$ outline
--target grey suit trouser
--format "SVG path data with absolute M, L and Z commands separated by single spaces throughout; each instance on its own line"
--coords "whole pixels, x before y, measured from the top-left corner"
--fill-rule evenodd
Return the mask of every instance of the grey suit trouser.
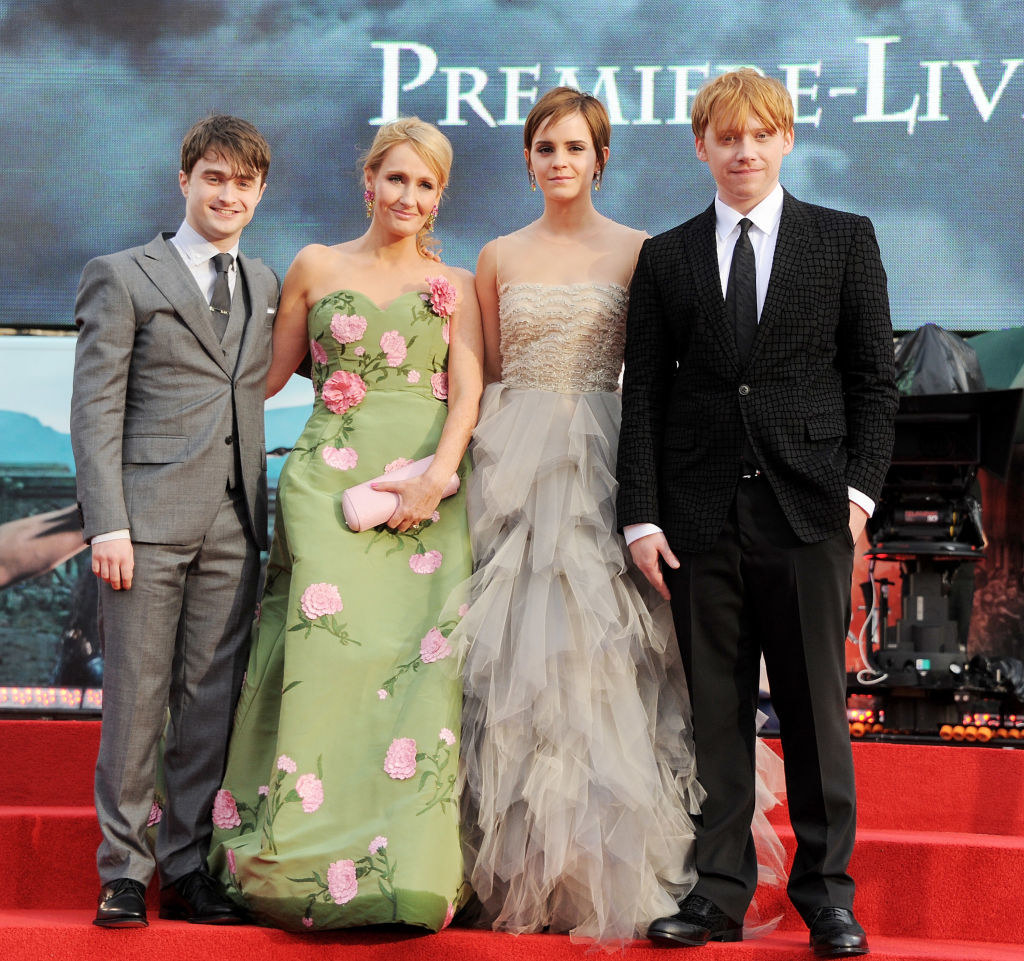
M 226 491 L 214 522 L 203 538 L 186 545 L 134 543 L 135 570 L 131 590 L 114 591 L 105 583 L 100 586 L 100 628 L 104 643 L 103 723 L 95 782 L 95 802 L 103 838 L 96 857 L 102 883 L 125 876 L 147 884 L 154 871 L 154 858 L 145 837 L 154 795 L 160 738 L 167 725 L 163 759 L 166 793 L 162 818 L 157 829 L 156 860 L 163 886 L 204 865 L 211 835 L 211 807 L 223 775 L 230 728 L 247 657 L 259 572 L 259 552 L 249 532 L 240 491 Z

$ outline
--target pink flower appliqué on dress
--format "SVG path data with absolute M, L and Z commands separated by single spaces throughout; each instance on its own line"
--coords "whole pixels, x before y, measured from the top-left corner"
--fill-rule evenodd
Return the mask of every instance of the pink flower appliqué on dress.
M 408 372 L 406 380 L 410 384 L 417 384 L 421 378 L 421 373 L 417 370 L 413 369 Z
M 226 851 L 226 858 L 230 874 L 235 875 L 237 872 L 237 864 L 235 851 L 229 847 Z
M 307 916 L 303 916 L 302 921 L 303 925 L 307 928 L 312 928 L 314 924 L 313 918 Z
M 464 617 L 469 611 L 470 607 L 469 603 L 464 603 L 458 607 L 457 613 L 460 618 Z
M 153 826 L 159 823 L 162 819 L 162 809 L 157 801 L 153 800 L 147 822 L 147 827 Z
M 340 370 L 333 373 L 324 384 L 321 395 L 326 407 L 335 414 L 343 414 L 350 408 L 359 404 L 365 397 L 367 390 L 367 386 L 360 376 L 348 370 Z
M 405 339 L 397 330 L 384 332 L 380 339 L 380 346 L 386 355 L 388 367 L 399 367 L 407 356 L 407 347 Z
M 384 472 L 385 474 L 409 465 L 414 462 L 410 459 L 400 457 L 385 465 Z
M 443 371 L 435 373 L 431 376 L 431 382 L 432 392 L 435 397 L 440 400 L 447 400 L 448 396 L 448 373 Z
M 301 609 L 307 618 L 315 620 L 321 616 L 334 614 L 343 610 L 343 606 L 339 591 L 335 585 L 328 583 L 315 583 L 308 586 L 303 593 L 300 602 Z
M 330 324 L 332 336 L 341 344 L 351 343 L 362 338 L 366 330 L 367 322 L 364 317 L 357 315 L 350 315 L 334 314 Z
M 411 738 L 394 738 L 388 749 L 384 763 L 384 770 L 392 779 L 403 780 L 413 777 L 416 772 L 416 741 Z
M 326 364 L 328 361 L 328 356 L 325 350 L 321 344 L 315 340 L 310 340 L 310 350 L 313 361 L 319 364 Z
M 358 885 L 354 861 L 350 859 L 343 859 L 330 864 L 327 873 L 327 883 L 330 896 L 335 903 L 341 905 L 348 903 L 357 895 Z
M 328 445 L 323 448 L 322 453 L 323 459 L 328 466 L 338 470 L 348 470 L 357 466 L 358 460 L 358 453 L 351 447 L 337 448 Z
M 381 850 L 386 848 L 389 840 L 384 836 L 376 836 L 371 842 L 368 848 L 369 855 L 375 855 Z
M 425 278 L 430 286 L 429 299 L 432 311 L 439 317 L 448 318 L 453 314 L 457 300 L 457 291 L 454 285 L 446 278 L 442 276 Z
M 421 574 L 432 574 L 440 567 L 444 556 L 438 550 L 430 550 L 423 554 L 413 554 L 409 560 L 409 566 L 414 573 Z
M 448 728 L 442 728 L 439 734 L 439 740 L 450 746 L 454 744 L 456 739 L 454 733 Z
M 213 824 L 220 829 L 229 830 L 240 826 L 241 820 L 237 810 L 236 803 L 230 791 L 226 789 L 219 789 L 215 796 L 212 815 Z
M 282 754 L 277 760 L 276 765 L 278 770 L 291 774 L 296 772 L 297 768 L 295 761 L 286 755 Z
M 420 657 L 423 663 L 428 664 L 448 657 L 452 652 L 447 640 L 438 628 L 434 627 L 430 629 L 421 641 L 420 652 Z
M 383 700 L 387 699 L 388 695 L 387 691 L 383 689 L 379 689 L 377 692 L 377 696 L 379 700 Z
M 301 799 L 304 812 L 313 813 L 320 807 L 324 799 L 323 786 L 321 780 L 311 773 L 307 773 L 298 778 L 295 789 Z

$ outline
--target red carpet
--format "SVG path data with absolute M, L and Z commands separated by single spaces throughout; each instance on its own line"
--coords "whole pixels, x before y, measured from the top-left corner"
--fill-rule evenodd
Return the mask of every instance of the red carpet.
M 2 721 L 0 731 L 0 960 L 151 961 L 182 958 L 250 961 L 308 959 L 455 961 L 535 959 L 547 961 L 586 957 L 587 950 L 553 934 L 515 937 L 452 928 L 437 936 L 409 937 L 377 932 L 296 935 L 252 927 L 222 929 L 156 921 L 146 930 L 103 931 L 90 924 L 97 888 L 94 857 L 99 835 L 91 802 L 92 769 L 98 742 L 99 723 L 67 721 Z M 855 750 L 859 796 L 858 841 L 851 869 L 858 883 L 857 913 L 868 932 L 873 958 L 886 961 L 1024 961 L 1024 750 L 856 743 Z M 779 930 L 759 940 L 682 952 L 681 957 L 733 961 L 812 958 L 803 926 L 781 892 L 760 891 L 759 904 L 771 913 L 785 912 Z M 662 961 L 674 955 L 639 942 L 628 952 L 637 961 Z M 790 853 L 794 842 L 783 812 L 774 819 Z

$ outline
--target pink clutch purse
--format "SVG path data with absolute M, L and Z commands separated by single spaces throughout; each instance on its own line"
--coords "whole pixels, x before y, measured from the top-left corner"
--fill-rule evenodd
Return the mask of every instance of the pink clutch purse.
M 370 485 L 382 481 L 398 481 L 412 478 L 423 474 L 433 461 L 433 454 L 412 463 L 349 488 L 343 492 L 342 502 L 344 518 L 351 531 L 360 532 L 384 523 L 391 517 L 399 503 L 398 495 L 392 492 L 374 490 Z M 460 486 L 460 480 L 457 474 L 452 474 L 442 493 L 442 497 L 448 497 L 457 492 Z

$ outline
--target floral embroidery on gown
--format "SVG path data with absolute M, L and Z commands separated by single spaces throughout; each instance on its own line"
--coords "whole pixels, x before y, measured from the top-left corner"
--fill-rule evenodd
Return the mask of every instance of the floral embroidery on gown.
M 597 282 L 567 284 L 503 282 L 498 264 L 502 381 L 487 386 L 471 449 L 474 467 L 467 500 L 476 571 L 450 602 L 470 601 L 450 643 L 465 651 L 463 735 L 463 835 L 468 878 L 480 901 L 484 923 L 513 932 L 551 930 L 612 945 L 643 934 L 652 919 L 676 913 L 676 903 L 694 884 L 692 821 L 704 796 L 694 771 L 688 696 L 668 604 L 660 601 L 629 561 L 615 522 L 615 461 L 621 409 L 617 381 L 622 363 L 628 293 L 622 284 Z M 764 816 L 782 782 L 773 776 L 771 788 L 760 782 L 758 824 L 763 880 L 782 879 L 782 848 Z
M 448 329 L 454 291 L 445 279 L 428 279 L 430 292 L 407 292 L 382 309 L 357 291 L 342 290 L 322 298 L 308 314 L 315 406 L 280 476 L 276 522 L 260 615 L 237 712 L 224 782 L 216 798 L 211 866 L 232 896 L 261 922 L 298 931 L 396 922 L 436 931 L 447 925 L 462 901 L 464 884 L 456 793 L 462 691 L 448 639 L 456 620 L 440 616 L 447 596 L 472 570 L 463 491 L 442 501 L 432 519 L 402 535 L 381 527 L 355 534 L 343 522 L 342 493 L 348 487 L 434 452 L 446 417 Z

